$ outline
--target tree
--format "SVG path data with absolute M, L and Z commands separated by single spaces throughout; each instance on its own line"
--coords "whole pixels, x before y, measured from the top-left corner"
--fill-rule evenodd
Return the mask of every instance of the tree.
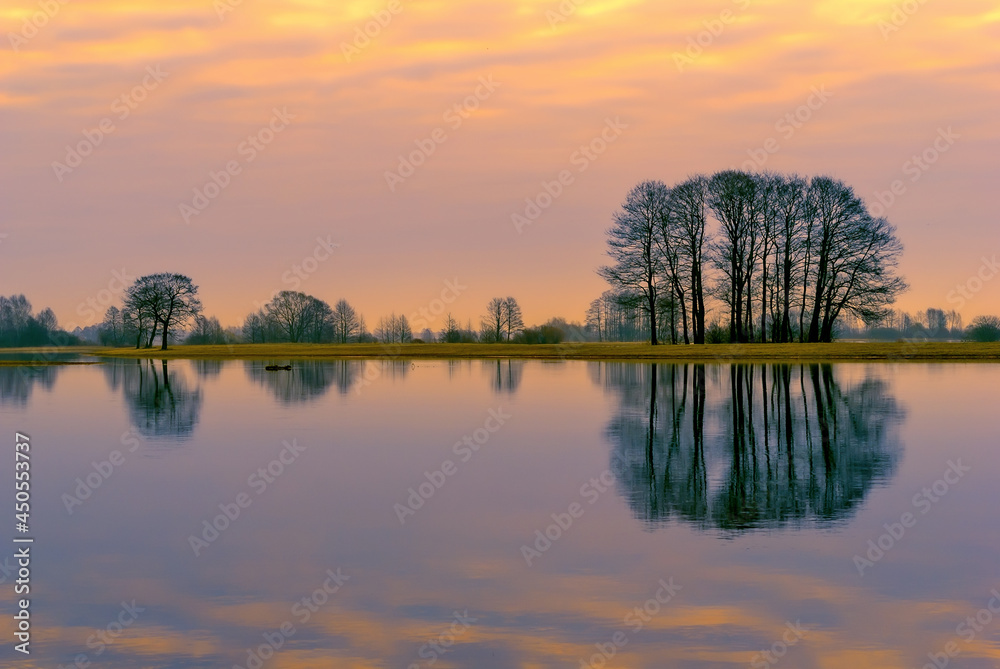
M 775 253 L 775 301 L 778 305 L 779 312 L 775 316 L 775 330 L 772 339 L 780 343 L 792 342 L 792 329 L 791 310 L 793 287 L 801 270 L 803 241 L 802 236 L 806 221 L 809 216 L 806 181 L 796 175 L 784 178 L 779 184 L 776 195 L 776 205 L 778 212 L 777 230 L 778 238 Z
M 519 333 L 524 329 L 524 324 L 521 309 L 515 298 L 507 296 L 504 301 L 504 333 L 507 341 L 510 342 Z
M 829 177 L 804 178 L 769 173 L 757 174 L 727 169 L 708 178 L 694 177 L 672 188 L 660 182 L 646 181 L 631 189 L 608 234 L 609 254 L 616 262 L 598 270 L 613 289 L 591 304 L 587 315 L 588 327 L 601 340 L 628 340 L 645 331 L 652 342 L 658 339 L 658 330 L 669 329 L 674 342 L 679 328 L 686 343 L 690 330 L 696 343 L 706 341 L 706 277 L 713 279 L 711 294 L 728 307 L 728 338 L 713 332 L 713 338 L 737 342 L 832 341 L 835 329 L 861 321 L 869 326 L 884 320 L 899 293 L 908 287 L 896 271 L 902 248 L 894 227 L 883 218 L 873 217 L 850 187 Z M 936 310 L 921 315 L 933 332 L 943 333 L 947 324 L 957 322 L 952 315 Z M 707 226 L 710 213 L 720 232 L 713 236 Z M 705 265 L 717 271 L 709 277 Z
M 125 309 L 129 314 L 130 323 L 134 326 L 137 332 L 137 348 L 139 348 L 144 333 L 148 330 L 147 347 L 151 347 L 159 327 L 161 338 L 161 350 L 167 350 L 171 327 L 182 327 L 193 317 L 200 313 L 202 306 L 197 296 L 198 289 L 189 277 L 179 274 L 159 273 L 138 278 L 126 291 L 125 302 Z
M 151 277 L 141 277 L 128 288 L 125 293 L 122 315 L 125 328 L 135 339 L 137 349 L 144 345 L 148 348 L 151 347 L 156 334 L 158 324 L 157 317 L 161 295 Z
M 334 322 L 333 311 L 327 303 L 309 295 L 309 304 L 306 312 L 304 334 L 307 341 L 314 343 L 321 343 L 333 340 L 334 334 Z
M 682 264 L 686 266 L 689 274 L 690 300 L 690 310 L 693 340 L 695 344 L 705 344 L 705 319 L 704 254 L 706 243 L 710 243 L 710 239 L 706 234 L 708 181 L 704 176 L 695 176 L 670 189 L 668 212 L 669 221 L 668 232 L 672 247 L 677 250 Z
M 24 295 L 13 295 L 9 297 L 0 296 L 0 347 L 42 346 L 54 343 L 63 344 L 73 341 L 60 330 L 54 313 L 49 307 L 33 316 L 31 304 Z M 53 336 L 59 334 L 58 338 Z
M 390 316 L 380 318 L 374 334 L 377 340 L 383 343 L 407 343 L 411 341 L 413 337 L 409 323 L 405 315 L 397 315 L 393 312 Z
M 295 291 L 281 291 L 268 303 L 264 306 L 265 320 L 273 325 L 279 330 L 284 341 L 295 343 L 302 341 L 306 333 L 307 324 L 312 316 L 310 312 L 313 307 L 312 298 L 304 293 Z
M 496 343 L 502 341 L 506 316 L 507 307 L 505 299 L 497 297 L 492 299 L 487 306 L 487 310 L 481 320 L 480 341 L 486 343 Z
M 126 335 L 126 329 L 122 311 L 114 306 L 112 306 L 107 309 L 100 327 L 98 336 L 99 344 L 111 346 L 121 346 L 125 344 L 127 340 Z
M 266 343 L 267 339 L 267 316 L 262 308 L 256 312 L 250 314 L 246 318 L 242 327 L 242 336 L 245 343 Z
M 332 316 L 334 339 L 337 343 L 346 343 L 357 340 L 362 331 L 362 322 L 359 316 L 353 307 L 344 299 L 340 299 L 334 307 Z
M 657 241 L 663 218 L 667 215 L 669 190 L 661 181 L 644 181 L 630 191 L 620 209 L 614 216 L 614 225 L 607 231 L 609 248 L 608 253 L 615 264 L 601 267 L 597 272 L 613 286 L 622 290 L 636 291 L 642 295 L 650 324 L 650 344 L 658 345 L 656 326 L 656 309 L 664 272 L 662 259 Z
M 226 334 L 217 318 L 213 317 L 209 318 L 199 315 L 194 316 L 194 324 L 192 329 L 185 340 L 186 344 L 218 345 L 227 343 Z
M 730 340 L 734 342 L 745 342 L 750 340 L 752 333 L 748 331 L 747 322 L 752 323 L 748 309 L 751 297 L 751 286 L 758 232 L 756 212 L 756 183 L 751 176 L 743 172 L 729 170 L 714 175 L 709 182 L 708 193 L 708 205 L 721 226 L 721 237 L 714 248 L 716 265 L 724 275 L 726 282 L 720 287 L 719 296 L 730 305 Z
M 906 282 L 895 273 L 902 246 L 895 233 L 895 229 L 886 219 L 873 217 L 848 185 L 827 177 L 816 177 L 809 186 L 816 218 L 817 248 L 816 271 L 812 278 L 812 310 L 807 341 L 832 341 L 834 323 L 842 313 L 848 313 L 867 323 L 881 319 L 898 294 L 907 288 Z
M 445 319 L 444 326 L 440 335 L 440 341 L 447 343 L 458 343 L 462 341 L 462 335 L 459 323 L 455 320 L 449 311 Z
M 996 316 L 981 316 L 972 320 L 966 334 L 966 339 L 975 342 L 996 342 L 1000 341 L 1000 317 Z

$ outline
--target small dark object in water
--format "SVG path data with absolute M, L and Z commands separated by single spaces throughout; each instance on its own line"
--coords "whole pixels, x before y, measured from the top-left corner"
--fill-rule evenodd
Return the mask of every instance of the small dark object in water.
M 279 366 L 281 365 L 266 365 L 264 369 L 268 371 L 289 370 L 293 369 L 291 365 Z

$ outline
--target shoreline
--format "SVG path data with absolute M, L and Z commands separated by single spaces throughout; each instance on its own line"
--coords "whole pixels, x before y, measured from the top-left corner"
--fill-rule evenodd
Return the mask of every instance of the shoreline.
M 974 362 L 1000 362 L 1000 343 L 914 342 L 847 342 L 820 344 L 755 344 L 659 345 L 632 343 L 567 342 L 560 344 L 394 344 L 281 344 L 177 345 L 167 350 L 150 349 L 88 347 L 58 347 L 23 349 L 0 349 L 0 355 L 33 355 L 35 360 L 0 360 L 0 366 L 31 366 L 69 364 L 94 364 L 75 360 L 50 360 L 48 356 L 71 354 L 117 359 L 312 360 L 377 359 L 510 359 L 676 362 L 905 362 L 909 361 Z

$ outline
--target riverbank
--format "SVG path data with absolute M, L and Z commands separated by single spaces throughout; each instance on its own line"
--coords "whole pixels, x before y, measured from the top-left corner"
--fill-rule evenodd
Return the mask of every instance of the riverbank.
M 60 364 L 50 356 L 70 353 L 111 358 L 142 359 L 250 359 L 279 361 L 370 358 L 437 359 L 509 358 L 553 360 L 563 359 L 641 361 L 744 362 L 758 361 L 781 362 L 886 361 L 1000 361 L 1000 343 L 878 342 L 839 342 L 827 344 L 758 344 L 668 345 L 652 346 L 648 344 L 583 342 L 552 345 L 493 344 L 257 344 L 172 346 L 166 351 L 151 349 L 84 347 L 50 349 L 16 349 L 0 350 L 0 355 L 16 354 L 20 357 L 30 356 L 30 360 L 5 360 L 1 364 Z

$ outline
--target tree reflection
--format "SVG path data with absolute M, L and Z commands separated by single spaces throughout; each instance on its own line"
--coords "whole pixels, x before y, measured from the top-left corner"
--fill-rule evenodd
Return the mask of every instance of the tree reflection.
M 194 359 L 191 362 L 198 377 L 204 379 L 215 378 L 220 375 L 224 364 L 223 360 L 201 359 Z
M 493 391 L 499 394 L 514 394 L 519 387 L 523 371 L 524 360 L 505 359 L 503 360 L 483 360 L 484 369 L 490 377 Z
M 51 390 L 54 386 L 56 377 L 63 366 L 57 365 L 43 365 L 37 366 L 12 365 L 8 366 L 0 366 L 0 405 L 27 406 L 36 385 L 40 386 L 47 391 Z
M 291 370 L 268 371 L 264 367 L 274 364 L 287 364 L 279 361 L 248 361 L 244 363 L 247 376 L 253 381 L 267 388 L 278 401 L 287 404 L 292 404 L 310 401 L 322 397 L 334 384 L 342 395 L 347 394 L 361 377 L 364 362 L 356 360 L 337 360 L 330 362 L 306 361 L 294 361 Z
M 200 388 L 190 389 L 184 376 L 175 369 L 169 369 L 167 360 L 138 359 L 134 360 L 109 361 L 102 366 L 106 380 L 112 390 L 122 389 L 132 425 L 144 436 L 153 437 L 188 438 L 192 433 L 199 420 L 203 399 Z
M 644 365 L 608 363 L 593 376 L 619 398 L 619 410 L 606 430 L 613 445 L 612 469 L 636 517 L 655 525 L 676 517 L 700 526 L 739 531 L 806 521 L 833 522 L 847 517 L 875 483 L 893 475 L 900 450 L 894 428 L 903 415 L 883 380 L 869 376 L 849 387 L 839 383 L 832 365 L 746 365 L 718 366 L 694 365 Z

